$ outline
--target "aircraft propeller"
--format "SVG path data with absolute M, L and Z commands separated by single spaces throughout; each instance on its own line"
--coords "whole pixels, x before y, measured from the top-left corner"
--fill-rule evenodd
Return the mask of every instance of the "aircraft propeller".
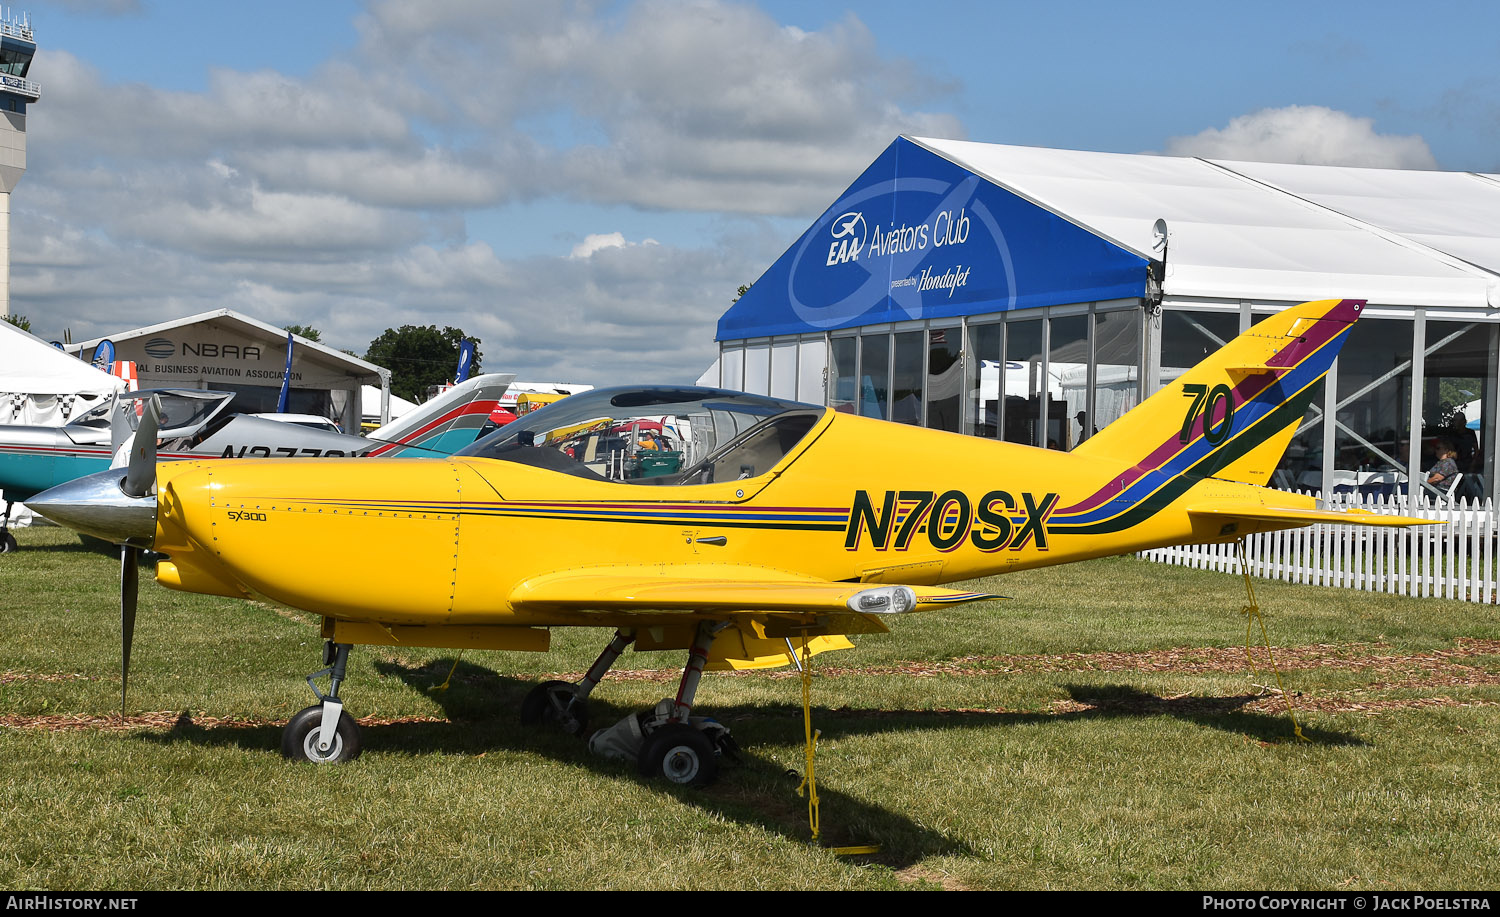
M 153 396 L 146 403 L 131 445 L 126 473 L 120 484 L 121 491 L 129 498 L 136 499 L 148 496 L 154 487 L 157 439 L 161 418 L 160 396 Z M 125 714 L 126 697 L 130 659 L 138 599 L 140 548 L 125 542 L 121 547 L 121 577 L 120 581 L 122 648 L 122 719 Z

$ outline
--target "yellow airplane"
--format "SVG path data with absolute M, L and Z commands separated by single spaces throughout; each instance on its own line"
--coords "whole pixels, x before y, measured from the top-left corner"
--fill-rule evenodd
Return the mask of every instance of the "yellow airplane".
M 263 597 L 322 616 L 326 668 L 308 679 L 319 702 L 293 716 L 283 735 L 286 756 L 316 761 L 350 760 L 360 752 L 359 730 L 339 699 L 351 644 L 546 651 L 554 626 L 614 627 L 615 636 L 581 682 L 539 684 L 522 704 L 522 719 L 584 733 L 589 695 L 624 649 L 690 651 L 676 696 L 640 718 L 633 745 L 642 773 L 700 786 L 715 776 L 728 731 L 691 713 L 702 670 L 790 663 L 804 640 L 810 653 L 850 646 L 844 635 L 885 631 L 887 617 L 992 597 L 940 584 L 1170 545 L 1234 540 L 1247 534 L 1319 523 L 1418 524 L 1423 520 L 1322 509 L 1312 498 L 1265 487 L 1364 302 L 1352 299 L 1306 303 L 1268 318 L 1068 453 L 900 425 L 754 395 L 693 387 L 611 388 L 575 395 L 536 411 L 448 458 L 296 462 L 272 460 L 154 461 L 150 425 L 128 467 L 63 485 L 28 501 L 43 516 L 122 545 L 123 693 L 135 610 L 135 555 L 143 547 L 163 553 L 156 580 L 173 589 L 236 597 Z M 612 481 L 609 464 L 562 451 L 563 433 L 649 421 L 671 425 L 684 447 L 679 471 Z

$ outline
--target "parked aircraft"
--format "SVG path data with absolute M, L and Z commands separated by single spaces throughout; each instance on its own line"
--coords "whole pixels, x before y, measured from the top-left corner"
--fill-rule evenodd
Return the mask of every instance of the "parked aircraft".
M 263 416 L 227 412 L 235 395 L 231 392 L 179 389 L 122 392 L 63 427 L 0 426 L 0 488 L 8 514 L 12 502 L 22 502 L 50 487 L 109 468 L 125 439 L 133 434 L 146 401 L 154 397 L 159 401 L 162 417 L 158 455 L 161 459 L 273 457 L 445 456 L 474 441 L 514 376 L 510 374 L 486 374 L 454 387 L 440 396 L 361 438 Z M 15 549 L 15 540 L 0 519 L 0 554 Z
M 579 683 L 540 683 L 521 705 L 523 722 L 549 721 L 582 735 L 588 697 L 623 650 L 689 650 L 676 696 L 634 719 L 641 772 L 695 785 L 713 778 L 728 730 L 691 714 L 702 670 L 786 662 L 805 640 L 812 650 L 847 646 L 843 635 L 886 631 L 888 617 L 988 598 L 986 594 L 939 584 L 1175 544 L 1230 541 L 1252 533 L 1319 523 L 1418 524 L 1423 520 L 1321 509 L 1313 498 L 1265 486 L 1364 302 L 1332 300 L 1304 304 L 1270 317 L 1067 454 L 848 415 L 825 407 L 698 387 L 611 388 L 574 395 L 522 418 L 445 460 L 153 463 L 145 448 L 133 455 L 127 471 L 94 476 L 41 494 L 32 504 L 62 524 L 123 544 L 122 623 L 126 669 L 135 613 L 135 552 L 147 546 L 165 554 L 156 579 L 169 588 L 236 597 L 263 597 L 322 616 L 325 668 L 309 680 L 318 702 L 295 715 L 282 735 L 286 756 L 320 762 L 347 760 L 360 752 L 360 732 L 339 696 L 352 644 L 546 650 L 551 627 L 614 627 L 612 641 Z M 597 460 L 617 431 L 650 417 L 681 431 L 681 463 L 673 473 L 625 477 L 626 463 Z M 327 694 L 313 679 L 329 676 Z

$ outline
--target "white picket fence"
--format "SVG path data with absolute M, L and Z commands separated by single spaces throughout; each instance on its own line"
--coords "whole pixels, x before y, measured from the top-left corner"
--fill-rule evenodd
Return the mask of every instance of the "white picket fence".
M 1449 503 L 1400 495 L 1363 497 L 1357 494 L 1337 494 L 1329 502 L 1330 506 L 1440 520 L 1442 525 L 1403 527 L 1317 526 L 1246 536 L 1246 559 L 1252 576 L 1292 582 L 1399 594 L 1416 597 L 1441 597 L 1486 604 L 1500 602 L 1500 558 L 1496 543 L 1497 527 L 1493 502 L 1461 499 Z M 1240 569 L 1235 543 L 1173 547 L 1142 552 L 1139 556 L 1162 563 L 1237 573 Z

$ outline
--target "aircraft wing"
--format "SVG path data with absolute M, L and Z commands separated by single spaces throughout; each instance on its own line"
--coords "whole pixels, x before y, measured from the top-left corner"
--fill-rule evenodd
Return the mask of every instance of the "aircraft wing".
M 1405 526 L 1442 524 L 1440 520 L 1374 513 L 1360 509 L 1333 510 L 1329 509 L 1278 507 L 1255 503 L 1214 503 L 1187 508 L 1188 515 L 1221 519 L 1225 521 L 1242 520 L 1277 523 L 1330 524 L 1380 526 Z
M 877 616 L 923 611 L 1000 596 L 929 586 L 915 586 L 823 581 L 761 567 L 704 564 L 698 565 L 603 566 L 542 574 L 520 582 L 511 593 L 510 602 L 517 610 L 592 612 L 610 614 L 670 614 L 782 616 L 852 615 Z

